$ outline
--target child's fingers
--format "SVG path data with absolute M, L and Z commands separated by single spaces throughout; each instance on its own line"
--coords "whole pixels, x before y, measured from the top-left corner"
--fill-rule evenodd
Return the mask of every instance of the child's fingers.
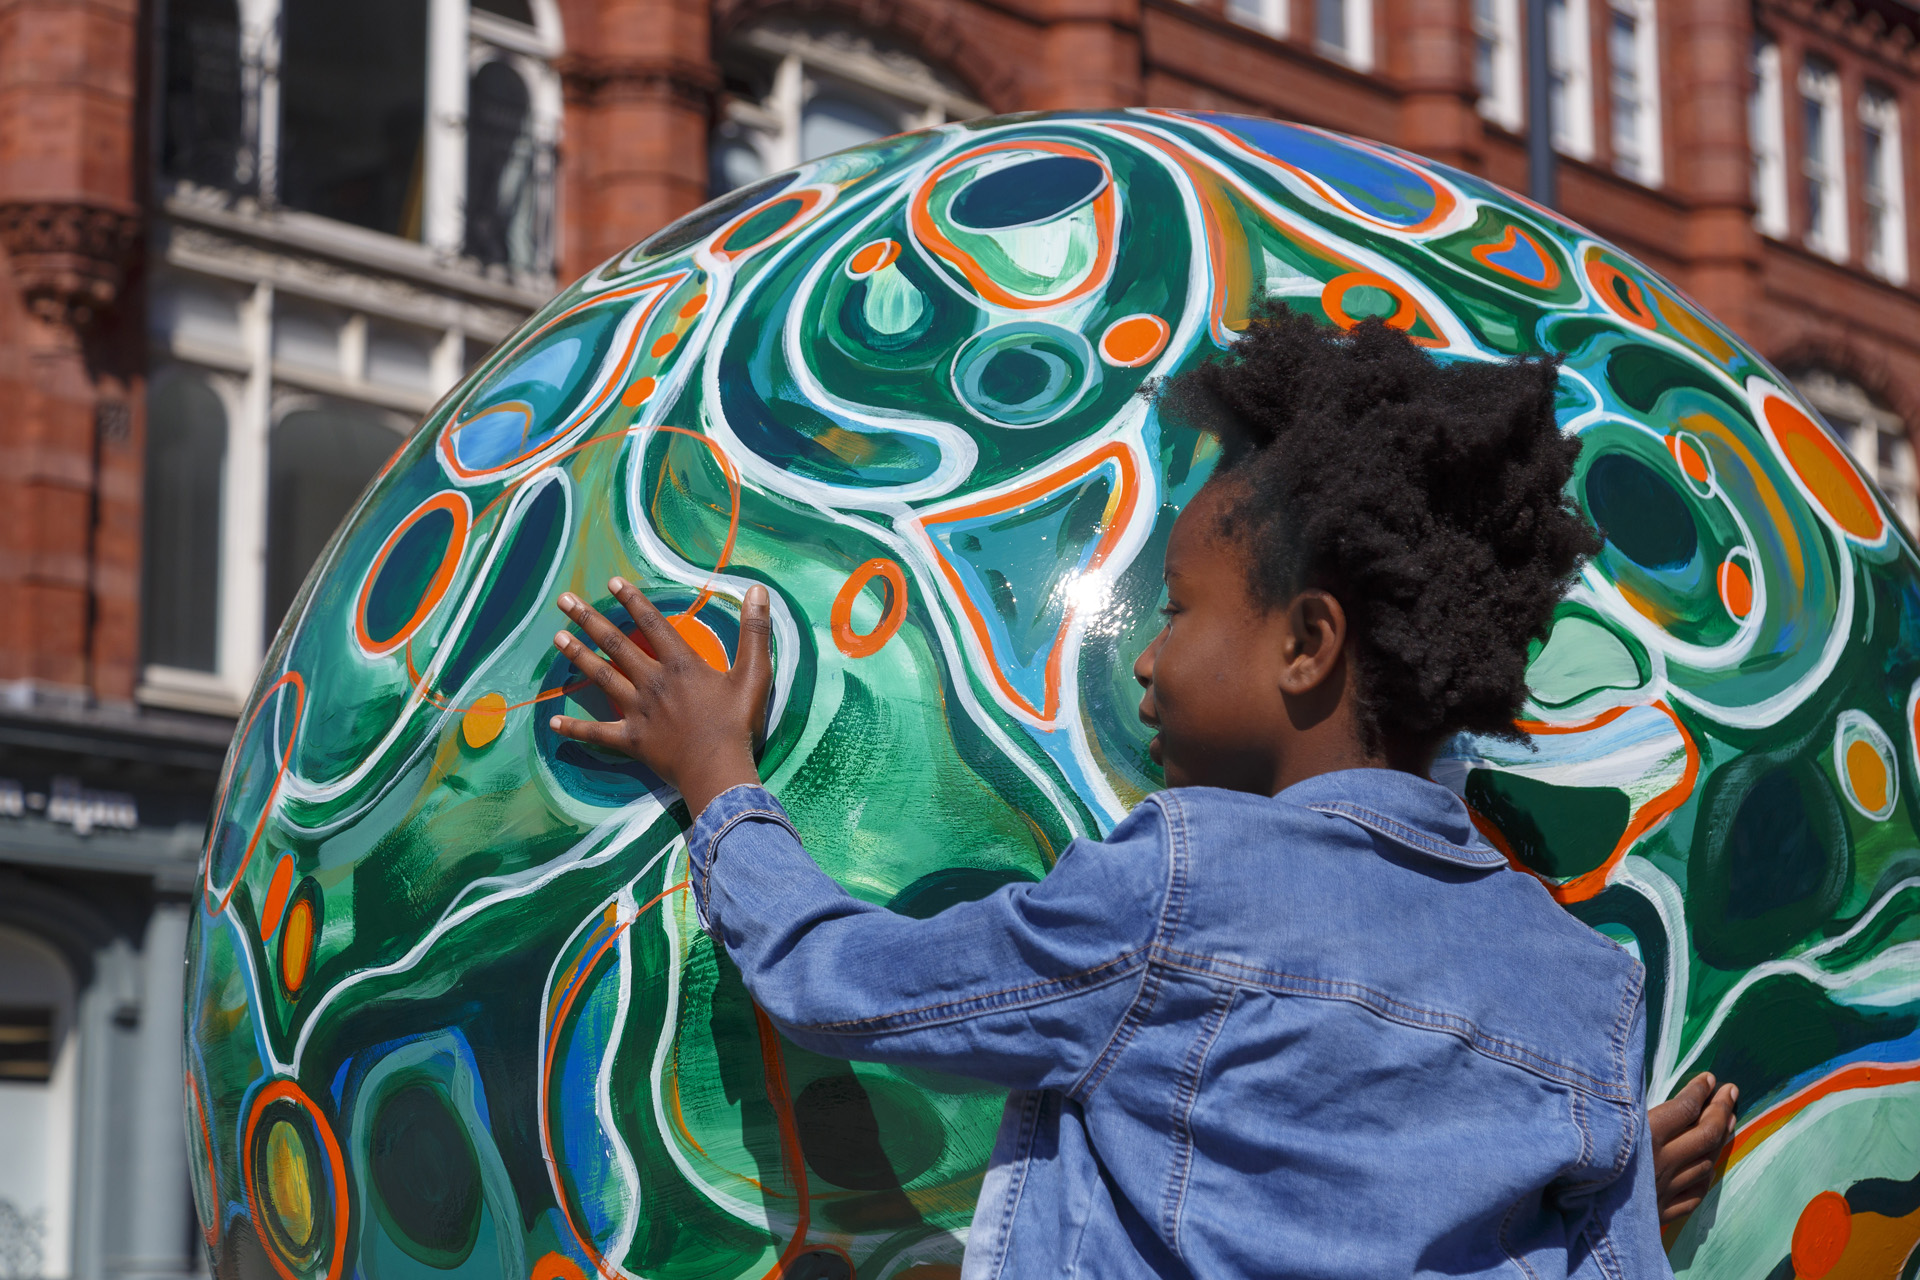
M 1701 1204 L 1704 1197 L 1700 1196 L 1694 1196 L 1669 1204 L 1661 1213 L 1661 1223 L 1670 1223 L 1684 1217 L 1694 1211 Z
M 773 677 L 770 650 L 771 623 L 769 594 L 766 586 L 755 584 L 749 588 L 743 601 L 741 616 L 741 640 L 733 671 L 758 701 Z
M 1702 1190 L 1710 1179 L 1715 1161 L 1709 1158 L 1690 1165 L 1675 1174 L 1669 1183 L 1670 1191 L 1674 1194 L 1689 1193 L 1697 1188 Z
M 1715 1082 L 1711 1074 L 1703 1072 L 1697 1075 L 1673 1098 L 1649 1109 L 1649 1122 L 1653 1144 L 1657 1150 L 1694 1126 L 1712 1096 Z
M 620 577 L 615 577 L 609 580 L 609 588 L 617 599 L 625 606 L 653 654 L 664 663 L 671 657 L 683 660 L 694 655 L 692 649 L 644 594 Z
M 559 600 L 560 608 L 578 623 L 594 640 L 618 669 L 633 683 L 653 666 L 653 658 L 596 609 L 570 593 L 563 593 Z
M 570 633 L 562 631 L 556 634 L 555 646 L 569 658 L 582 675 L 600 687 L 617 704 L 623 706 L 631 705 L 636 696 L 634 686 L 618 671 Z
M 550 718 L 550 727 L 557 735 L 577 741 L 615 751 L 625 751 L 624 739 L 621 735 L 619 722 L 606 722 L 555 715 Z

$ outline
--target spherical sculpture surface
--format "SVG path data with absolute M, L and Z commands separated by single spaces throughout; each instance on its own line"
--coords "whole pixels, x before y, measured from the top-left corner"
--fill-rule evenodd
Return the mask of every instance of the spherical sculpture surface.
M 694 212 L 567 289 L 448 396 L 378 478 L 320 560 L 274 643 L 232 748 L 209 840 L 190 955 L 186 1100 L 199 1219 L 221 1275 L 320 1277 L 953 1277 L 1003 1101 L 967 1078 L 828 1060 L 784 1043 L 694 921 L 678 800 L 641 767 L 553 736 L 547 717 L 607 710 L 551 645 L 563 589 L 622 619 L 604 585 L 617 572 L 638 584 L 710 662 L 729 662 L 748 584 L 772 588 L 777 676 L 763 773 L 823 866 L 857 895 L 917 916 L 1044 872 L 1068 840 L 1103 832 L 1160 780 L 1146 755 L 1129 665 L 1158 627 L 1160 557 L 1174 516 L 1209 472 L 1211 444 L 1160 419 L 1141 386 L 1217 353 L 1264 294 L 1344 328 L 1378 315 L 1448 360 L 1563 351 L 1559 416 L 1586 444 L 1573 490 L 1606 538 L 1530 663 L 1532 748 L 1462 739 L 1437 767 L 1512 861 L 1647 963 L 1650 1097 L 1709 1067 L 1741 1086 L 1742 1125 L 1707 1200 L 1671 1245 L 1684 1276 L 1911 1276 L 1920 1210 L 1920 854 L 1915 852 L 1920 573 L 1887 507 L 1781 376 L 1661 278 L 1590 234 L 1475 178 L 1331 133 L 1247 117 L 1142 111 L 1009 117 L 893 138 L 807 164 Z

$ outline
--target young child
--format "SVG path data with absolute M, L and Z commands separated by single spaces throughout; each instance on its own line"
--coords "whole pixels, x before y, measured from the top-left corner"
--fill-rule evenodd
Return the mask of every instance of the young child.
M 563 631 L 555 643 L 606 692 L 622 718 L 603 723 L 555 717 L 557 733 L 632 754 L 680 791 L 696 820 L 687 840 L 698 915 L 783 1034 L 818 1053 L 965 1073 L 1013 1089 L 972 1224 L 964 1274 L 985 1276 L 1648 1277 L 1667 1275 L 1641 1080 L 1644 1034 L 1642 967 L 1575 919 L 1478 837 L 1459 798 L 1427 778 L 1436 748 L 1456 731 L 1514 735 L 1528 652 L 1594 537 L 1563 493 L 1580 446 L 1555 428 L 1553 362 L 1441 364 L 1377 321 L 1340 335 L 1276 306 L 1265 308 L 1230 355 L 1175 380 L 1161 407 L 1218 435 L 1218 469 L 1175 523 L 1166 554 L 1167 622 L 1134 667 L 1169 789 L 1144 800 L 1104 841 L 1076 840 L 1041 883 L 1015 885 L 921 921 L 853 898 L 814 865 L 779 805 L 758 784 L 753 747 L 770 683 L 767 593 L 749 590 L 735 667 L 714 672 L 630 584 L 611 583 L 652 656 L 572 594 L 559 604 L 612 661 Z

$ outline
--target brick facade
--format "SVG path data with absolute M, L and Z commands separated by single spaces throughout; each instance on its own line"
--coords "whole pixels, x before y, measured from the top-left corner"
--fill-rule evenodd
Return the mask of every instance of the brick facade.
M 1384 0 L 1374 8 L 1375 70 L 1357 71 L 1315 51 L 1310 0 L 1290 0 L 1289 38 L 1274 38 L 1233 20 L 1220 0 L 816 0 L 798 5 L 742 0 L 562 0 L 566 52 L 557 62 L 566 103 L 558 192 L 558 278 L 568 278 L 702 201 L 708 189 L 706 136 L 723 84 L 714 52 L 733 33 L 773 14 L 862 26 L 913 49 L 994 111 L 1145 104 L 1261 112 L 1375 137 L 1525 189 L 1525 140 L 1486 121 L 1476 107 L 1469 0 Z M 0 337 L 0 460 L 0 679 L 129 704 L 137 682 L 142 351 L 139 272 L 150 129 L 149 13 L 135 0 L 5 0 L 0 6 Z M 1610 172 L 1603 127 L 1590 160 L 1561 161 L 1561 208 L 1674 278 L 1783 367 L 1818 362 L 1846 373 L 1911 424 L 1920 420 L 1920 293 L 1869 277 L 1859 258 L 1841 264 L 1753 229 L 1748 147 L 1749 53 L 1756 30 L 1774 37 L 1790 70 L 1811 50 L 1839 66 L 1847 102 L 1869 76 L 1910 98 L 1920 81 L 1919 12 L 1889 0 L 1866 6 L 1786 0 L 1666 0 L 1659 9 L 1664 184 L 1651 188 Z M 1908 209 L 1920 207 L 1920 165 L 1907 165 Z M 1594 48 L 1604 47 L 1603 3 L 1589 8 Z M 1786 154 L 1796 154 L 1797 114 L 1785 112 Z M 1594 91 L 1594 113 L 1604 123 L 1607 95 Z

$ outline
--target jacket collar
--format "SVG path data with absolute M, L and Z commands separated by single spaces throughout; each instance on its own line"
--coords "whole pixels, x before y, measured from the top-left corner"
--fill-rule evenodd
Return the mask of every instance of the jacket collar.
M 1483 870 L 1505 867 L 1508 861 L 1479 835 L 1462 800 L 1445 786 L 1401 771 L 1381 768 L 1358 768 L 1320 774 L 1287 788 L 1274 797 L 1278 801 L 1345 818 L 1416 853 L 1460 866 Z

